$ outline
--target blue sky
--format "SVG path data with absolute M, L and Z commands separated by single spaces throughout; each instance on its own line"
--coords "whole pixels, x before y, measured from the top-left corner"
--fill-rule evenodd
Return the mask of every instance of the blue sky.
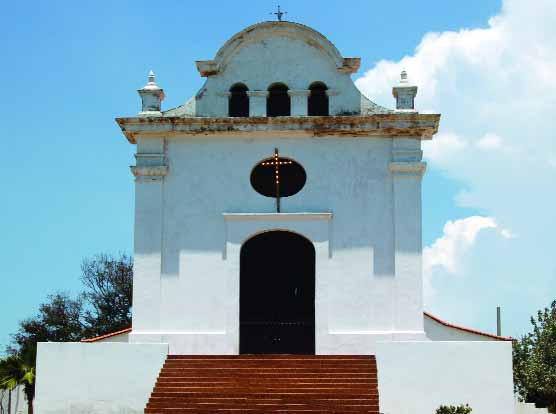
M 220 46 L 233 34 L 252 23 L 272 19 L 276 1 L 195 2 L 169 1 L 161 3 L 137 1 L 62 2 L 2 2 L 0 79 L 2 83 L 0 135 L 5 151 L 0 168 L 3 194 L 0 212 L 0 237 L 1 282 L 0 345 L 6 345 L 19 320 L 33 315 L 47 294 L 60 290 L 78 293 L 81 259 L 102 252 L 131 252 L 133 231 L 133 181 L 128 168 L 133 163 L 134 147 L 126 142 L 113 118 L 138 113 L 140 102 L 136 90 L 145 84 L 148 71 L 153 69 L 166 93 L 165 109 L 177 106 L 194 94 L 203 82 L 195 68 L 194 60 L 212 58 Z M 521 222 L 519 214 L 493 215 L 497 210 L 492 203 L 482 203 L 477 178 L 452 170 L 449 155 L 473 138 L 468 123 L 458 121 L 459 108 L 453 106 L 429 108 L 443 102 L 423 91 L 426 85 L 434 85 L 430 73 L 419 70 L 420 51 L 416 49 L 431 32 L 456 34 L 467 28 L 480 34 L 491 27 L 490 18 L 501 13 L 500 1 L 474 0 L 451 2 L 442 1 L 352 2 L 282 0 L 287 19 L 314 27 L 334 42 L 344 56 L 361 56 L 362 68 L 353 78 L 370 98 L 392 107 L 390 76 L 403 65 L 416 68 L 414 73 L 423 76 L 420 93 L 425 95 L 420 108 L 440 111 L 449 124 L 444 132 L 451 147 L 435 146 L 423 189 L 424 245 L 430 246 L 431 301 L 427 308 L 453 320 L 490 331 L 494 330 L 496 304 L 501 303 L 509 311 L 504 321 L 505 333 L 519 336 L 527 327 L 527 317 L 550 300 L 547 289 L 556 289 L 555 267 L 548 248 L 541 255 L 541 282 L 530 299 L 522 289 L 520 302 L 508 278 L 506 290 L 493 289 L 501 280 L 482 277 L 482 269 L 496 257 L 510 253 L 495 234 L 507 234 L 508 243 L 518 239 L 525 246 L 534 246 L 535 239 L 514 237 L 512 221 Z M 449 221 L 455 222 L 454 231 L 471 224 L 473 237 L 455 243 L 466 251 L 456 261 L 469 258 L 470 265 L 454 270 L 464 275 L 444 275 L 440 270 L 453 270 L 449 264 L 438 262 L 434 242 L 447 236 L 445 224 Z M 519 248 L 525 255 L 517 262 L 498 267 L 486 266 L 490 272 L 509 271 L 528 261 L 527 248 Z M 460 291 L 470 293 L 455 306 L 449 298 Z M 523 277 L 534 278 L 537 267 L 523 266 Z M 492 218 L 493 222 L 472 220 L 458 221 L 479 215 Z M 476 116 L 473 123 L 479 129 L 490 121 Z M 495 138 L 486 140 L 486 147 L 501 143 Z M 503 127 L 492 131 L 482 128 L 504 138 Z M 503 177 L 490 188 L 505 187 Z M 468 90 L 462 86 L 457 95 L 464 98 Z M 486 242 L 479 252 L 471 248 Z M 470 96 L 477 91 L 471 82 Z M 431 49 L 445 50 L 432 44 Z M 487 230 L 496 229 L 494 237 Z

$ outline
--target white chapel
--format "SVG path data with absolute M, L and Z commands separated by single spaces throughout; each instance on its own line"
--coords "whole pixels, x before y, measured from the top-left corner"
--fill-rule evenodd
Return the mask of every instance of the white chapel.
M 37 413 L 336 413 L 433 414 L 440 405 L 470 404 L 474 414 L 506 414 L 514 411 L 510 339 L 450 324 L 423 310 L 421 185 L 427 166 L 422 160 L 421 141 L 432 139 L 439 127 L 440 114 L 420 114 L 415 108 L 418 90 L 404 71 L 393 88 L 392 110 L 378 105 L 361 94 L 350 77 L 359 70 L 360 58 L 345 57 L 325 36 L 302 24 L 276 20 L 253 25 L 232 36 L 210 60 L 196 61 L 200 77 L 206 79 L 196 95 L 177 108 L 163 109 L 164 92 L 151 71 L 147 85 L 140 89 L 141 112 L 116 120 L 128 142 L 135 145 L 135 202 L 133 324 L 129 329 L 76 343 L 39 343 L 36 409 Z M 70 378 L 76 378 L 75 383 L 61 387 Z

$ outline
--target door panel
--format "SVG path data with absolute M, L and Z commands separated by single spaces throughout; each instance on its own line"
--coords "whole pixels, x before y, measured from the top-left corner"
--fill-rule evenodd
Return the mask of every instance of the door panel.
M 313 244 L 303 237 L 294 233 L 285 231 L 272 231 L 260 234 L 248 240 L 242 247 L 240 261 L 240 353 L 261 354 L 268 353 L 315 354 L 315 310 L 314 306 L 315 290 L 315 254 Z

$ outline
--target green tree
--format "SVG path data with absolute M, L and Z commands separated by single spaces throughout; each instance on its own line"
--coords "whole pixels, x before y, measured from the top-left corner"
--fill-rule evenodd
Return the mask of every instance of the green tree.
M 35 381 L 35 368 L 29 356 L 11 355 L 0 361 L 0 389 L 8 390 L 9 394 L 8 403 L 8 414 L 10 414 L 11 408 L 11 392 L 18 386 L 23 386 L 27 401 L 28 401 L 28 414 L 33 414 L 34 385 Z
M 536 317 L 531 317 L 532 331 L 513 343 L 514 384 L 515 390 L 522 401 L 534 403 L 539 407 L 547 407 L 552 413 L 556 413 L 556 300 L 548 308 L 538 311 Z
M 34 381 L 30 381 L 31 372 L 34 378 L 37 347 L 37 342 L 77 342 L 86 337 L 92 337 L 116 331 L 131 326 L 131 309 L 133 270 L 131 257 L 122 254 L 117 257 L 105 254 L 101 254 L 89 259 L 85 259 L 81 267 L 81 280 L 84 286 L 84 291 L 74 299 L 66 293 L 57 293 L 48 296 L 47 301 L 39 306 L 39 311 L 34 317 L 21 321 L 17 332 L 12 335 L 12 346 L 8 348 L 11 363 L 19 360 L 19 377 L 25 391 L 31 414 L 34 395 Z M 4 388 L 14 383 L 6 380 Z
M 461 404 L 457 406 L 451 405 L 442 405 L 437 408 L 436 413 L 437 414 L 469 414 L 472 412 L 472 408 L 467 404 Z
M 66 293 L 58 293 L 48 296 L 48 300 L 39 306 L 39 312 L 35 317 L 29 318 L 20 322 L 18 331 L 11 337 L 14 345 L 9 351 L 11 354 L 26 355 L 30 355 L 33 361 L 36 354 L 36 346 L 37 342 L 69 342 L 78 341 L 82 339 L 84 329 L 83 312 L 83 302 L 81 298 L 73 299 Z
M 81 280 L 85 288 L 83 295 L 86 306 L 84 314 L 86 336 L 93 337 L 131 327 L 132 286 L 133 278 L 133 272 L 132 259 L 123 253 L 116 257 L 105 254 L 101 254 L 89 259 L 84 259 L 81 268 Z
M 35 317 L 24 320 L 20 322 L 18 331 L 12 336 L 13 346 L 8 349 L 10 361 L 17 366 L 17 371 L 12 371 L 12 380 L 5 379 L 5 384 L 12 384 L 16 381 L 24 387 L 29 407 L 29 413 L 33 413 L 33 403 L 35 392 L 34 376 L 35 370 L 37 346 L 37 342 L 72 342 L 81 340 L 84 332 L 83 313 L 83 304 L 81 298 L 74 299 L 65 293 L 57 293 L 49 296 L 47 301 L 39 306 L 39 312 Z M 15 376 L 14 372 L 20 373 Z
M 6 392 L 8 396 L 7 401 L 7 414 L 11 414 L 12 396 L 12 392 L 17 385 L 16 374 L 17 371 L 14 357 L 11 356 L 0 360 L 0 389 L 2 392 L 2 399 Z M 2 404 L 3 398 L 0 402 L 0 407 L 2 414 L 4 412 Z

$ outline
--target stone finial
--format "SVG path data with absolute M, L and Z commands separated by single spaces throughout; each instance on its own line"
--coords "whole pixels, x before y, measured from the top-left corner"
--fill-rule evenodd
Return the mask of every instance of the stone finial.
M 151 70 L 150 69 L 148 80 L 147 86 L 145 87 L 153 87 L 157 88 L 157 85 L 156 85 L 154 72 Z
M 396 100 L 396 109 L 404 111 L 414 111 L 414 100 L 418 90 L 417 86 L 409 84 L 408 79 L 407 72 L 403 70 L 400 76 L 400 81 L 398 85 L 393 87 L 392 92 Z
M 139 115 L 146 115 L 153 116 L 160 115 L 161 107 L 161 103 L 165 96 L 163 90 L 156 84 L 154 72 L 151 70 L 149 73 L 148 81 L 146 85 L 142 88 L 137 91 L 141 97 L 142 101 L 142 109 Z

